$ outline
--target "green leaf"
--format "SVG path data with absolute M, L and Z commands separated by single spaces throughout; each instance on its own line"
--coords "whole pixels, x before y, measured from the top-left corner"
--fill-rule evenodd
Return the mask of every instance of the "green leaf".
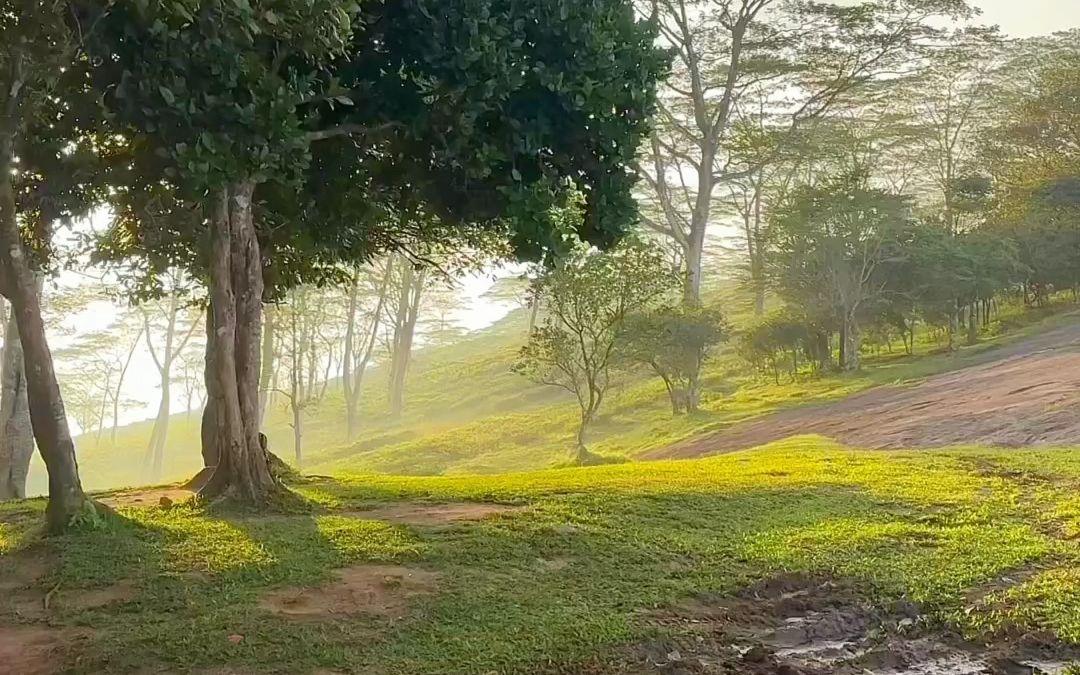
M 518 169 L 513 168 L 511 172 L 511 176 L 515 181 L 519 182 L 522 180 L 522 176 Z
M 159 91 L 161 95 L 167 104 L 170 105 L 174 104 L 175 100 L 175 96 L 171 90 L 163 85 L 159 87 Z

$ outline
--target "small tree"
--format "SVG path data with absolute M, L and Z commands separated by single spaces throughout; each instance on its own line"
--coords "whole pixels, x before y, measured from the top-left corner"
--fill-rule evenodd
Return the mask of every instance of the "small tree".
M 723 316 L 718 311 L 698 307 L 666 306 L 635 313 L 625 319 L 621 336 L 625 355 L 630 362 L 648 366 L 664 383 L 671 402 L 673 414 L 696 412 L 700 401 L 700 388 L 699 375 L 703 364 L 714 347 L 729 336 Z
M 587 458 L 586 433 L 598 412 L 612 383 L 611 372 L 617 358 L 617 348 L 625 319 L 632 312 L 644 309 L 678 289 L 679 278 L 665 262 L 661 251 L 638 242 L 628 242 L 607 254 L 580 248 L 537 281 L 537 296 L 543 299 L 546 315 L 543 324 L 533 330 L 514 367 L 515 371 L 539 383 L 564 388 L 575 396 L 580 408 L 580 423 L 577 434 L 576 462 L 581 463 Z

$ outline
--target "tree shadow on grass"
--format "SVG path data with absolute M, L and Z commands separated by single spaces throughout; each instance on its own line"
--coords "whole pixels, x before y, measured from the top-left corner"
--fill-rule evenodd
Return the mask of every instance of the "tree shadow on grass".
M 60 581 L 71 588 L 134 581 L 139 595 L 123 603 L 58 617 L 59 621 L 93 625 L 97 635 L 82 663 L 91 672 L 120 672 L 156 664 L 183 669 L 222 666 L 265 672 L 300 673 L 322 668 L 350 671 L 375 662 L 387 673 L 517 672 L 550 661 L 587 657 L 602 648 L 643 635 L 637 612 L 701 592 L 726 593 L 787 568 L 827 574 L 833 561 L 850 561 L 852 573 L 870 582 L 885 580 L 885 592 L 900 596 L 931 568 L 940 581 L 971 567 L 961 539 L 975 533 L 987 563 L 976 575 L 993 575 L 1019 555 L 1038 554 L 1031 541 L 1014 538 L 993 549 L 998 532 L 990 523 L 962 532 L 942 518 L 940 526 L 918 525 L 921 509 L 891 503 L 857 490 L 817 486 L 641 494 L 607 491 L 538 494 L 529 498 L 530 507 L 478 522 L 441 527 L 402 527 L 331 509 L 299 515 L 241 516 L 214 514 L 190 507 L 125 510 L 103 530 L 74 533 L 56 542 L 62 555 Z M 440 575 L 436 592 L 416 599 L 407 616 L 391 619 L 361 614 L 301 621 L 270 613 L 258 606 L 269 589 L 314 587 L 333 579 L 337 568 L 370 562 L 415 564 Z M 358 498 L 453 497 L 397 482 L 361 488 L 339 485 L 346 506 Z M 935 560 L 935 547 L 951 554 Z

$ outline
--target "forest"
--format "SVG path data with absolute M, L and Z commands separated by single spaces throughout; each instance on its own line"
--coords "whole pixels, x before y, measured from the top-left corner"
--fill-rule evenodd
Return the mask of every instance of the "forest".
M 1064 674 L 1080 672 L 1080 459 L 1080 106 L 1080 15 L 1048 34 L 1015 37 L 967 0 L 382 0 L 8 0 L 0 11 L 0 638 L 0 673 L 433 673 Z

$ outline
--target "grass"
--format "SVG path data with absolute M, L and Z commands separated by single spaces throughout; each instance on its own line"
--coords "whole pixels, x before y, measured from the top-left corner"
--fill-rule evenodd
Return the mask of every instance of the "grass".
M 92 627 L 72 672 L 122 673 L 150 667 L 184 671 L 217 668 L 242 672 L 476 673 L 532 673 L 551 663 L 571 664 L 620 644 L 652 637 L 662 630 L 640 620 L 641 611 L 701 593 L 725 593 L 784 571 L 851 579 L 868 598 L 881 602 L 903 598 L 919 603 L 933 622 L 978 638 L 1037 631 L 1080 644 L 1080 549 L 1074 536 L 1080 517 L 1076 495 L 1080 461 L 1067 449 L 1016 453 L 975 448 L 936 451 L 874 452 L 845 449 L 821 438 L 800 437 L 751 451 L 698 460 L 636 463 L 509 474 L 417 477 L 346 473 L 296 487 L 318 508 L 311 513 L 254 519 L 211 514 L 191 506 L 121 510 L 121 518 L 98 530 L 39 541 L 34 533 L 42 506 L 38 501 L 0 507 L 0 580 L 36 550 L 58 563 L 38 587 L 61 589 L 48 619 L 55 628 Z M 393 620 L 364 615 L 295 620 L 261 610 L 259 600 L 269 589 L 317 585 L 332 579 L 335 568 L 369 562 L 396 563 L 437 573 L 435 592 L 414 598 L 406 615 Z M 521 507 L 481 521 L 442 527 L 404 525 L 363 518 L 357 509 L 398 502 L 485 501 Z M 129 597 L 105 608 L 66 610 L 65 595 L 119 584 L 135 589 Z
M 417 351 L 410 377 L 407 411 L 400 420 L 391 419 L 385 403 L 385 375 L 375 368 L 366 379 L 362 409 L 363 429 L 356 441 L 346 441 L 341 390 L 332 382 L 323 400 L 305 415 L 305 470 L 317 473 L 356 471 L 424 475 L 528 471 L 566 465 L 573 447 L 577 407 L 564 391 L 531 383 L 509 371 L 526 332 L 526 312 L 516 312 L 495 325 L 452 344 Z M 995 320 L 977 345 L 943 354 L 940 336 L 919 332 L 913 358 L 896 351 L 867 355 L 863 372 L 773 383 L 751 375 L 729 346 L 707 366 L 702 413 L 691 417 L 672 417 L 660 382 L 639 375 L 627 376 L 610 396 L 591 434 L 590 449 L 598 455 L 620 460 L 778 409 L 842 397 L 873 386 L 910 381 L 973 363 L 989 350 L 1076 319 L 1066 310 L 1075 306 L 1065 300 L 1035 311 L 1016 303 L 1002 303 Z M 88 489 L 104 489 L 156 482 L 145 470 L 143 459 L 152 424 L 142 423 L 120 429 L 115 446 L 106 433 L 99 444 L 89 436 L 78 439 L 81 474 Z M 169 429 L 164 472 L 156 481 L 178 481 L 200 469 L 198 414 L 174 414 Z M 292 431 L 287 410 L 272 405 L 266 429 L 272 450 L 292 462 Z M 736 327 L 752 321 L 752 311 L 738 288 L 725 286 L 712 291 L 713 302 L 727 309 Z M 38 463 L 32 468 L 31 494 L 46 491 L 44 468 Z

